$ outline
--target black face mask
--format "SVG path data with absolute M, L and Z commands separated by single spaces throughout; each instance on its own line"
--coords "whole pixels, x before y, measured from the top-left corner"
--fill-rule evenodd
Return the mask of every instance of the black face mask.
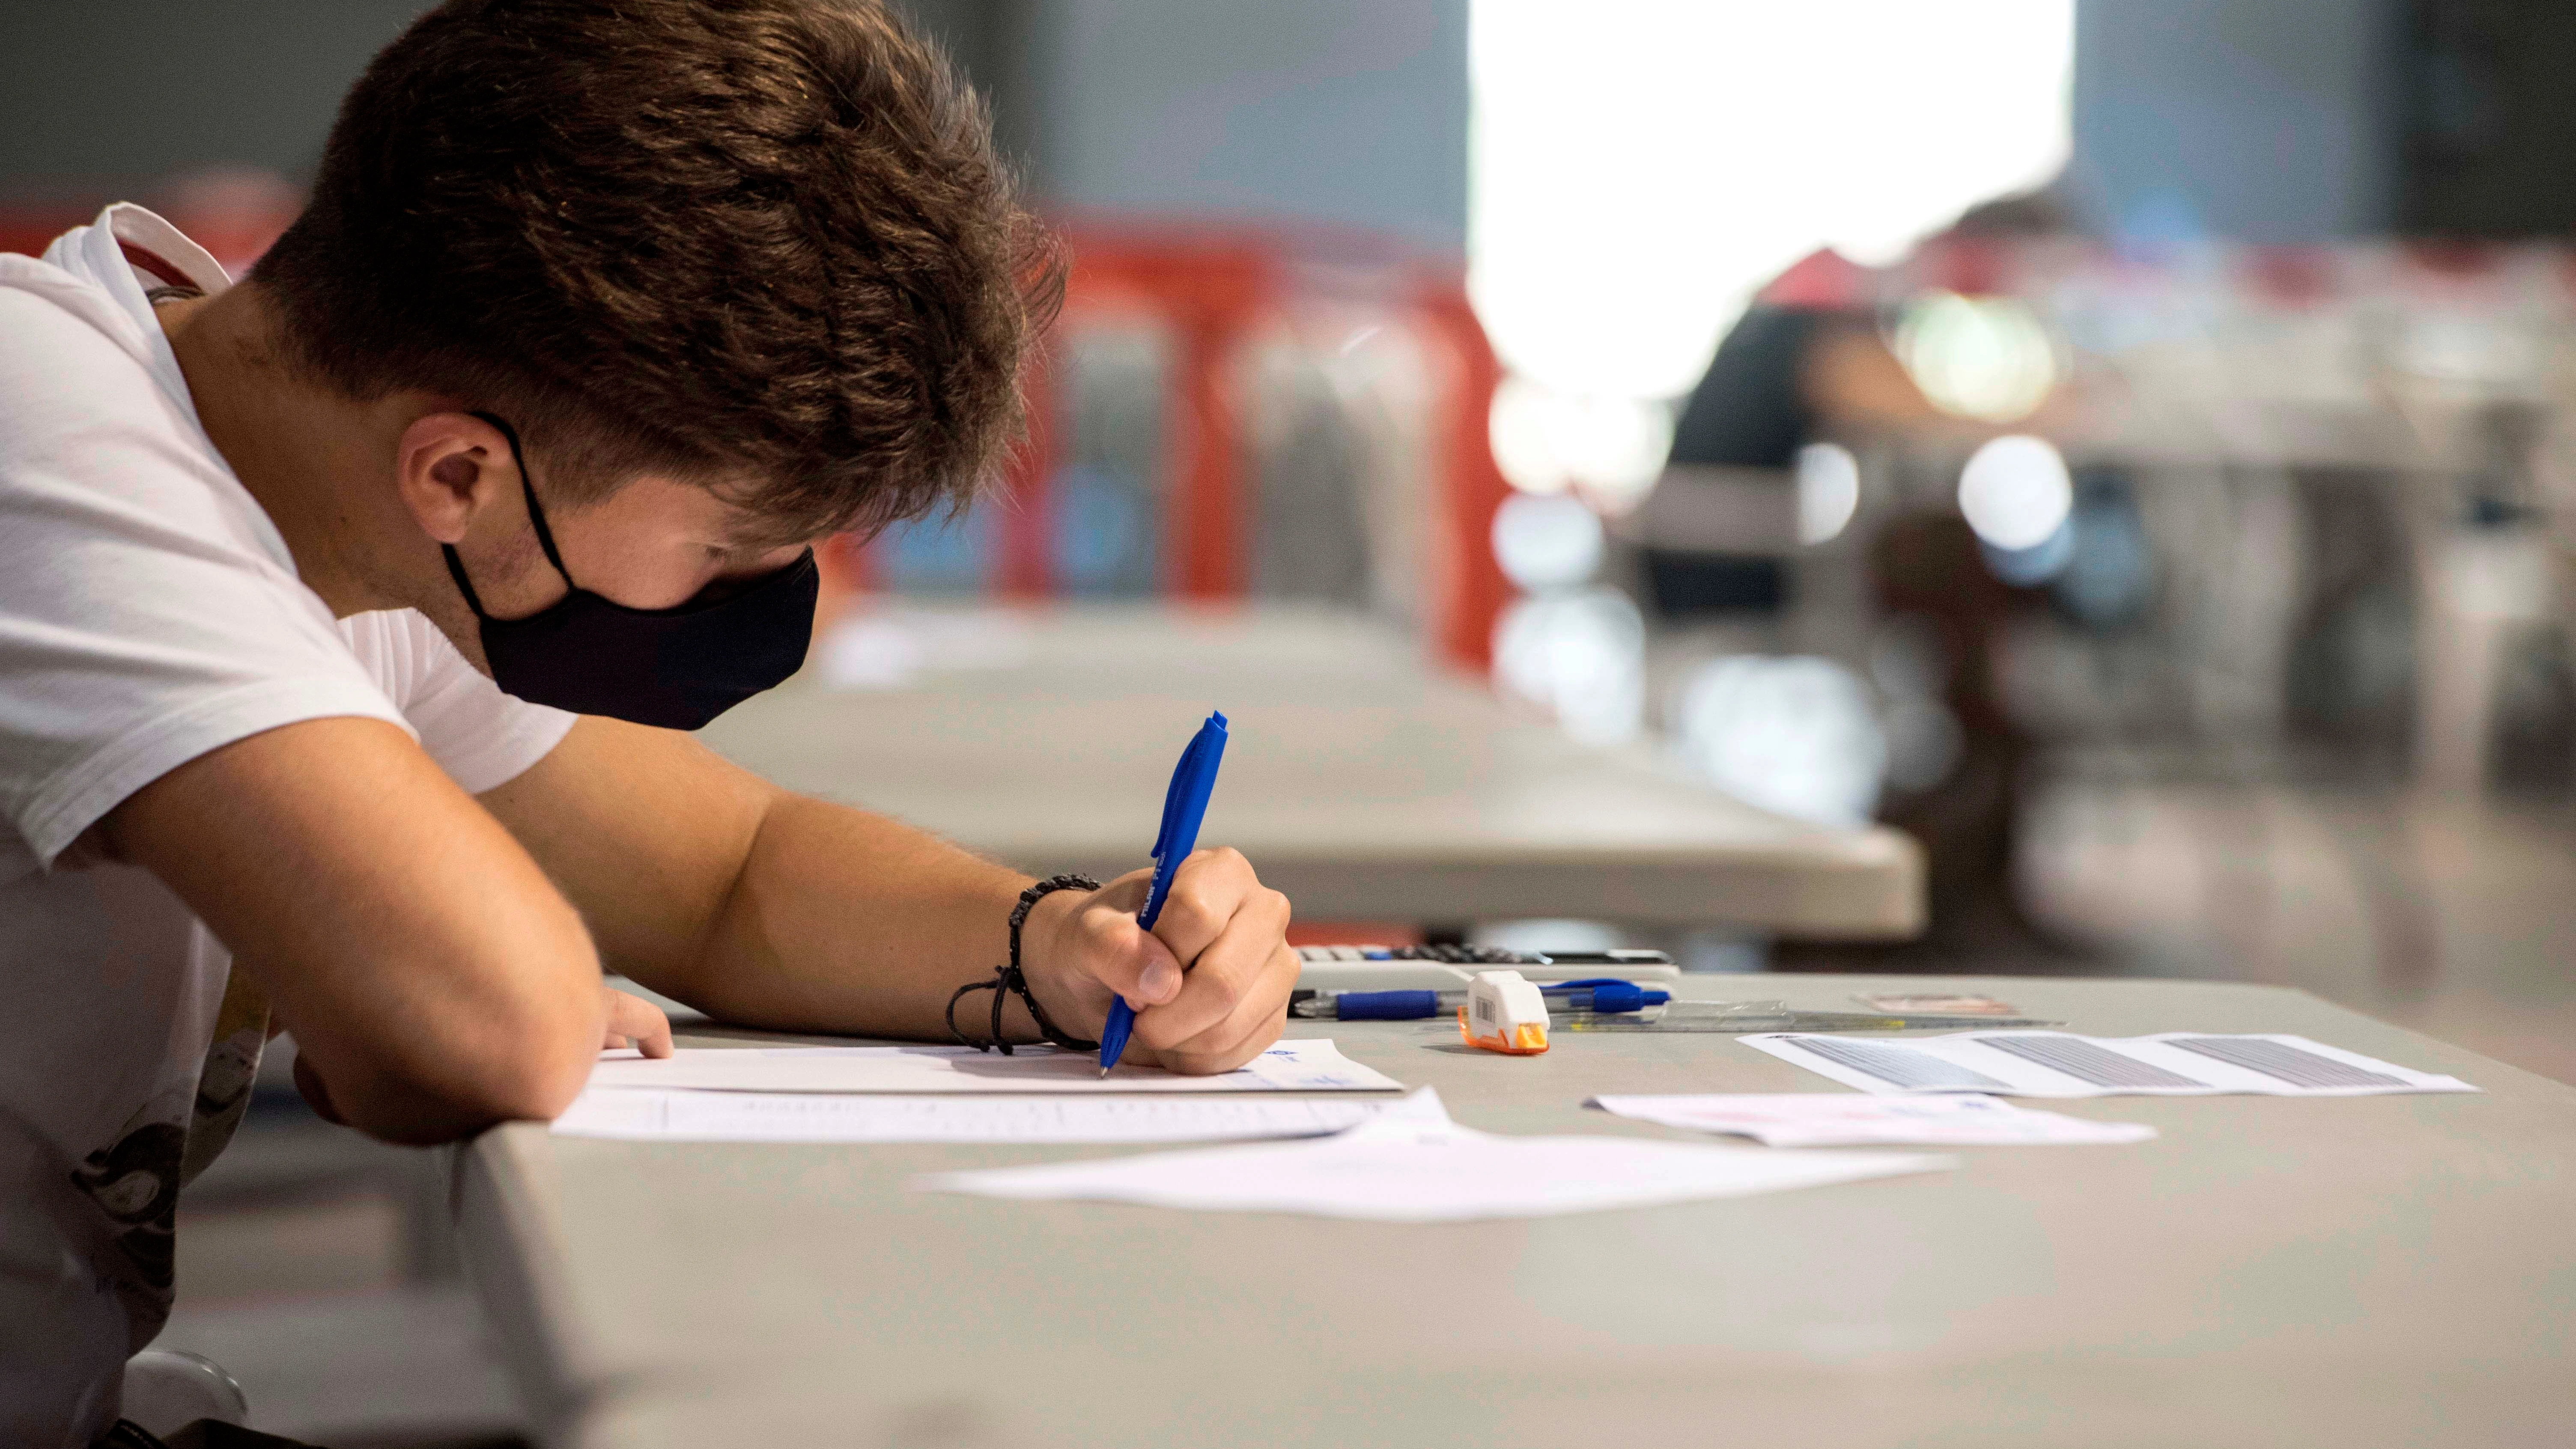
M 577 586 L 565 568 L 535 495 L 514 429 L 498 417 L 477 413 L 507 438 L 521 475 L 529 514 L 544 555 L 571 589 L 558 603 L 521 619 L 496 619 L 485 612 L 454 547 L 443 546 L 447 567 L 479 622 L 479 637 L 495 681 L 503 691 L 533 703 L 679 730 L 696 730 L 745 698 L 778 685 L 801 666 L 809 643 L 820 583 L 812 550 L 793 563 L 736 591 L 656 610 L 627 607 Z

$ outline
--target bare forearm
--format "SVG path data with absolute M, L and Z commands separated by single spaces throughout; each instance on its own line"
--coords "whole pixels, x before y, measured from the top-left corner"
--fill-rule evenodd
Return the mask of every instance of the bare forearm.
M 727 763 L 683 735 L 587 718 L 542 763 L 482 797 L 580 908 L 608 963 L 646 985 L 727 1021 L 767 1028 L 940 1040 L 947 1036 L 944 1007 L 960 986 L 988 979 L 1008 953 L 1008 915 L 1028 879 L 893 820 L 788 794 Z M 1179 865 L 1166 906 L 1150 932 L 1137 921 L 1152 872 L 1137 869 L 1097 890 L 1049 893 L 1032 910 L 1021 938 L 1029 988 L 1059 1028 L 1075 1036 L 1097 1036 L 1117 995 L 1139 1010 L 1132 1054 L 1185 1072 L 1227 1071 L 1273 1040 L 1297 965 L 1282 941 L 1290 909 L 1237 852 L 1204 849 Z M 1037 1037 L 1029 1012 L 1016 997 L 1004 1002 L 1004 1036 L 1021 1042 Z M 958 1022 L 980 1039 L 991 1023 L 992 998 L 977 996 Z
M 985 977 L 1007 954 L 1007 917 L 1027 878 L 893 820 L 807 798 L 781 795 L 773 801 L 698 954 L 662 989 L 725 1020 L 769 1028 L 944 1039 L 944 1006 L 958 986 Z M 1025 1011 L 1014 1005 L 1005 1017 L 1012 1036 L 1033 1036 Z M 979 1021 L 989 1021 L 990 1002 L 978 1000 Z

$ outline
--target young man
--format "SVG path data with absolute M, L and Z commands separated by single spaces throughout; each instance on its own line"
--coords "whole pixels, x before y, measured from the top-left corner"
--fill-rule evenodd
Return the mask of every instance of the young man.
M 116 206 L 36 259 L 0 257 L 0 960 L 0 1443 L 87 1446 L 115 1425 L 120 1367 L 167 1315 L 176 1193 L 227 1137 L 268 1031 L 294 1032 L 300 1085 L 323 1112 L 390 1141 L 437 1142 L 564 1107 L 605 1039 L 667 1040 L 657 1012 L 602 989 L 602 965 L 738 1023 L 940 1039 L 952 992 L 995 975 L 1027 880 L 891 821 L 778 792 L 679 733 L 796 667 L 811 623 L 813 539 L 965 502 L 1016 427 L 1015 377 L 1054 275 L 1042 235 L 1014 205 L 974 97 L 869 0 L 450 0 L 380 55 L 346 101 L 306 213 L 240 285 L 158 217 Z M 1006 998 L 1008 1036 L 1095 1036 L 1115 991 L 1138 1006 L 1138 1057 L 1191 1073 L 1231 1069 L 1275 1039 L 1295 971 L 1284 899 L 1224 850 L 1193 856 L 1151 935 L 1137 929 L 1144 875 L 1039 895 L 1020 929 L 1026 995 Z

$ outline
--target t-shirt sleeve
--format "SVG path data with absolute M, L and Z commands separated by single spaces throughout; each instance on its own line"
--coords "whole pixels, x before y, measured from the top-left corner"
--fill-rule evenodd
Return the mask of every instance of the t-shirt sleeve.
M 47 297 L 0 286 L 0 815 L 44 865 L 115 805 L 178 765 L 250 735 L 304 720 L 341 715 L 408 725 L 341 640 L 322 601 L 297 580 L 263 514 L 204 441 L 193 416 L 117 341 Z
M 474 668 L 432 622 L 413 609 L 361 614 L 341 621 L 341 631 L 362 660 L 372 664 L 417 732 L 423 748 L 450 778 L 469 793 L 480 793 L 510 781 L 553 750 L 578 719 L 576 714 L 523 701 L 500 690 L 492 680 Z

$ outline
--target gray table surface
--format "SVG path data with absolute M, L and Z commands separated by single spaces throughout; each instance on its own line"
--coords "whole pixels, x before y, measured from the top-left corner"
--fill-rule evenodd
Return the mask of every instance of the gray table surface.
M 1835 1006 L 1864 989 L 1982 989 L 2091 1033 L 2288 1031 L 2475 1083 L 2485 1094 L 2328 1100 L 2121 1098 L 2034 1106 L 2160 1127 L 2157 1141 L 2127 1146 L 1962 1149 L 1960 1170 L 1732 1200 L 1516 1222 L 1413 1226 L 1082 1203 L 1006 1202 L 908 1191 L 918 1172 L 1116 1152 L 1113 1148 L 679 1145 L 556 1139 L 532 1124 L 490 1132 L 460 1154 L 457 1198 L 468 1256 L 507 1352 L 556 1444 L 1026 1446 L 1748 1444 L 2219 1449 L 2223 1446 L 2564 1445 L 2576 1439 L 2576 1090 L 2285 989 L 2207 982 L 1818 977 L 1691 977 L 1689 996 Z M 1408 1083 L 1437 1085 L 1458 1120 L 1486 1130 L 1684 1136 L 1582 1109 L 1592 1092 L 1831 1091 L 1834 1085 L 1718 1035 L 1572 1036 L 1534 1060 L 1467 1052 L 1421 1024 L 1347 1023 L 1332 1031 L 1347 1053 Z
M 1174 760 L 1211 708 L 1229 714 L 1231 739 L 1201 841 L 1240 847 L 1307 920 L 1407 922 L 1553 917 L 1684 925 L 1733 924 L 1804 937 L 1883 938 L 1921 929 L 1921 853 L 1905 835 L 1884 828 L 1828 829 L 1783 820 L 1736 801 L 1640 748 L 1584 747 L 1538 716 L 1503 706 L 1484 685 L 1435 668 L 1398 632 L 1358 615 L 1314 610 L 1069 606 L 1038 611 L 909 612 L 880 616 L 876 644 L 939 664 L 899 688 L 832 691 L 818 668 L 729 712 L 703 733 L 715 749 L 789 788 L 897 815 L 1037 876 L 1079 870 L 1105 879 L 1144 864 Z

